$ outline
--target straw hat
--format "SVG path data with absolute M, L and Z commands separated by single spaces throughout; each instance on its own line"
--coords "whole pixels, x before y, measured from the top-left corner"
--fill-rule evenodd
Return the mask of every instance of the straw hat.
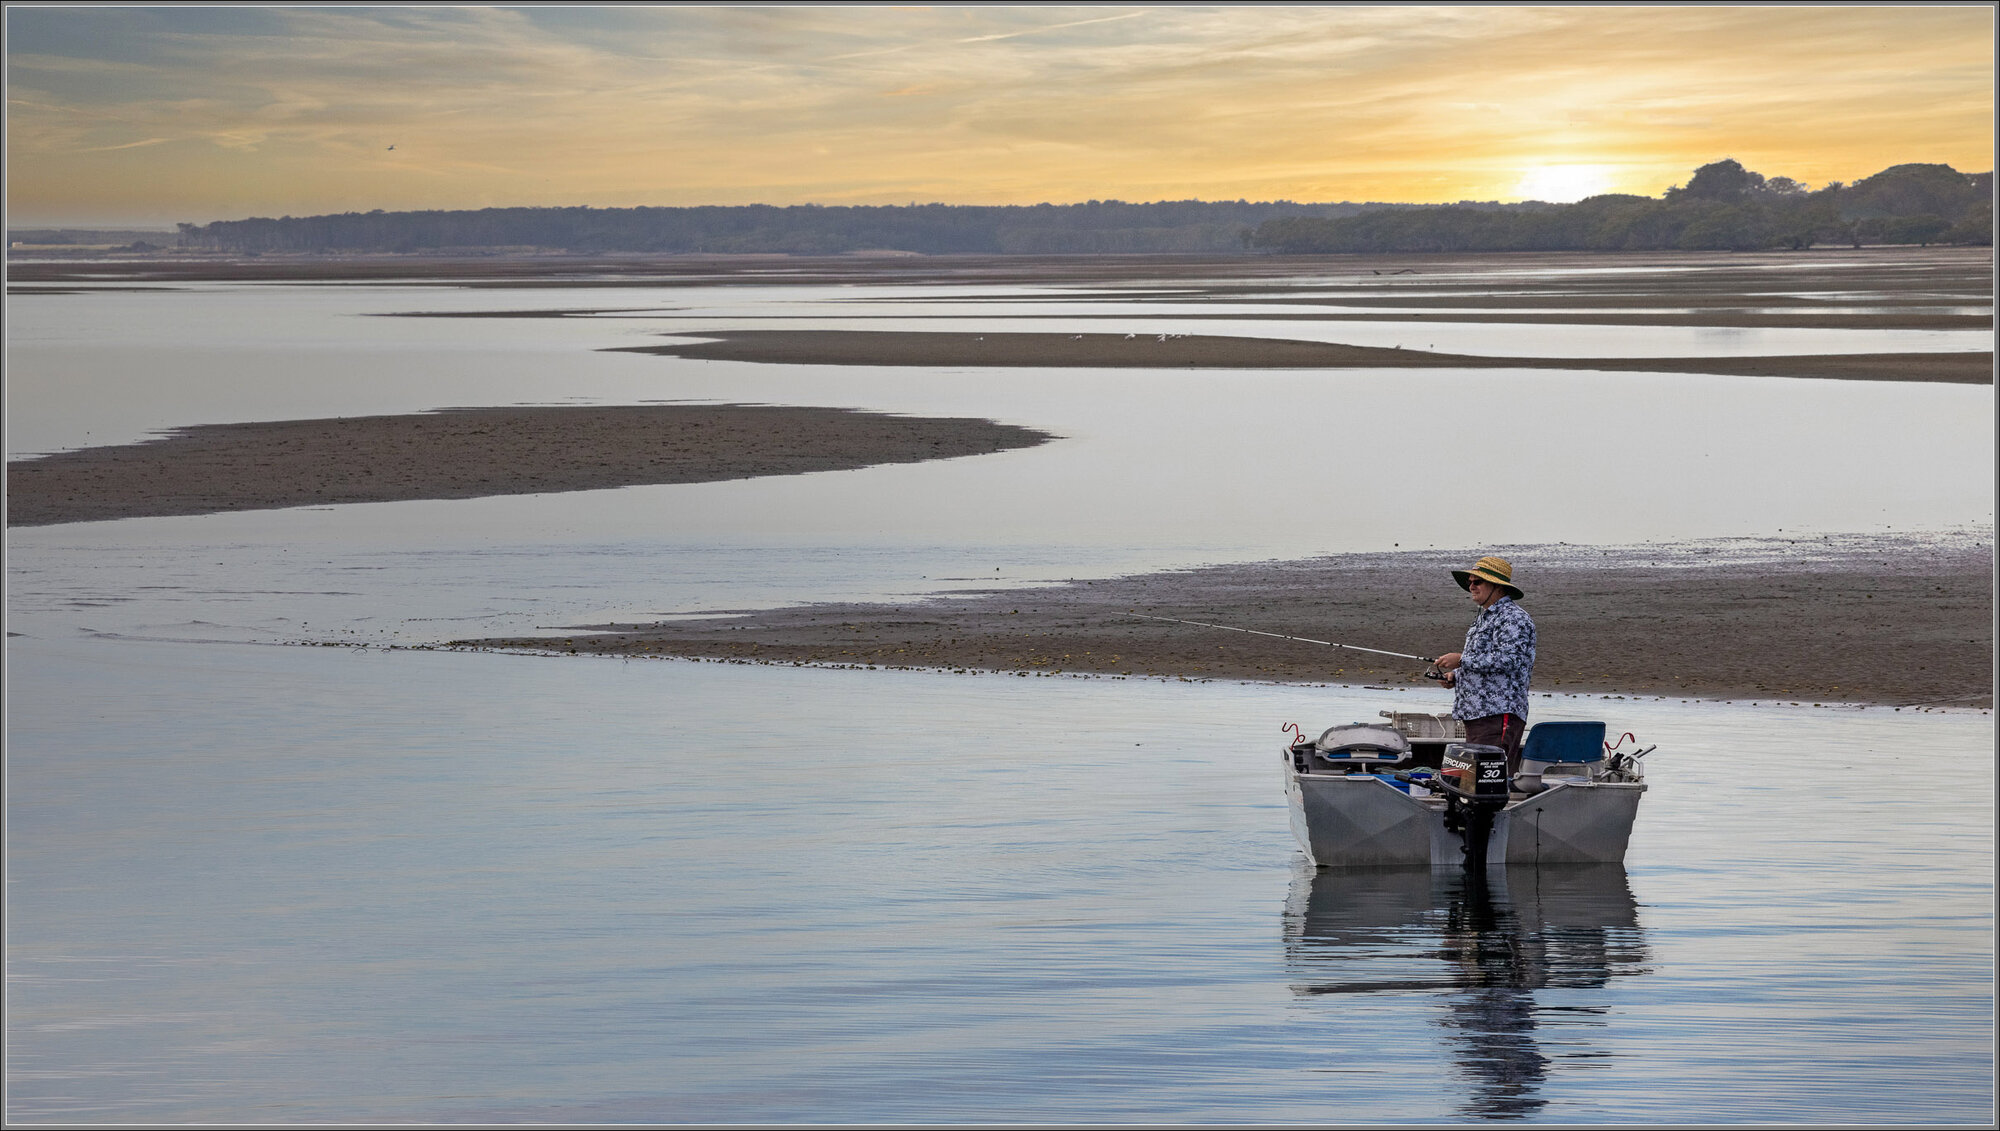
M 1514 599 L 1519 600 L 1524 598 L 1524 592 L 1511 581 L 1511 564 L 1505 559 L 1493 556 L 1481 557 L 1469 570 L 1453 570 L 1452 575 L 1462 589 L 1469 589 L 1470 581 L 1475 577 L 1498 586 Z

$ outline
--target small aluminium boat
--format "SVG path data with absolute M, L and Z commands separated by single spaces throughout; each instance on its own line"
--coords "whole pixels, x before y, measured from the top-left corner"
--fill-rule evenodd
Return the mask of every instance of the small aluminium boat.
M 1315 864 L 1325 867 L 1424 865 L 1437 868 L 1622 862 L 1644 786 L 1643 759 L 1653 748 L 1618 753 L 1606 745 L 1604 722 L 1545 722 L 1532 725 L 1522 747 L 1520 771 L 1508 781 L 1504 754 L 1498 748 L 1465 744 L 1462 723 L 1447 716 L 1383 710 L 1384 721 L 1332 727 L 1316 739 L 1296 741 L 1283 750 L 1285 780 L 1293 832 Z

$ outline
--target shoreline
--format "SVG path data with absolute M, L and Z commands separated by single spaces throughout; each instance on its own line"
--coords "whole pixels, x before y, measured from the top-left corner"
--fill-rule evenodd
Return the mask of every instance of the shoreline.
M 1988 295 L 1993 249 L 1989 246 L 1871 245 L 1859 248 L 1823 244 L 1797 251 L 1555 251 L 1278 254 L 1268 253 L 882 254 L 799 255 L 780 253 L 575 252 L 528 249 L 441 249 L 418 253 L 360 252 L 211 253 L 169 250 L 144 256 L 108 255 L 45 257 L 9 255 L 8 282 L 98 284 L 121 279 L 151 282 L 433 280 L 442 285 L 629 287 L 641 279 L 671 285 L 727 276 L 733 283 L 775 285 L 863 278 L 891 282 L 983 283 L 1036 281 L 1131 283 L 1136 279 L 1165 281 L 1200 280 L 1217 290 L 1266 287 L 1275 279 L 1294 286 L 1302 274 L 1388 285 L 1425 284 L 1450 275 L 1461 286 L 1467 273 L 1514 280 L 1527 286 L 1624 292 L 1630 283 L 1601 269 L 1633 265 L 1666 275 L 1647 280 L 1649 291 L 1713 293 L 1712 269 L 1742 272 L 1760 298 L 1838 267 L 1859 290 L 1935 290 L 1943 283 L 1969 282 Z M 1580 269 L 1584 275 L 1551 282 L 1548 272 Z M 1674 272 L 1704 273 L 1676 279 Z
M 551 654 L 658 656 L 779 664 L 975 671 L 1016 675 L 1089 675 L 1396 687 L 1428 686 L 1419 663 L 1262 637 L 1140 620 L 1129 610 L 1429 655 L 1457 649 L 1474 610 L 1447 574 L 1482 553 L 1497 552 L 1514 560 L 1539 629 L 1536 693 L 1896 706 L 1992 706 L 1992 544 L 1985 535 L 1925 540 L 1867 535 L 1797 540 L 1741 539 L 1663 548 L 1508 547 L 1451 553 L 1409 551 L 1209 567 L 1017 590 L 971 591 L 897 603 L 808 605 L 685 622 L 569 626 L 566 636 L 456 640 L 441 647 Z
M 335 647 L 384 653 L 417 651 L 467 653 L 545 660 L 574 658 L 639 662 L 705 663 L 816 669 L 830 671 L 894 671 L 925 675 L 1018 677 L 1177 683 L 1233 683 L 1245 686 L 1374 691 L 1404 693 L 1414 686 L 1322 681 L 1315 682 L 1209 676 L 1145 675 L 1087 671 L 1022 672 L 997 669 L 736 658 L 677 653 L 619 654 L 531 648 L 492 647 L 461 641 L 432 644 L 388 644 L 293 641 L 263 642 L 257 646 L 294 647 Z M 1546 692 L 1536 688 L 1532 700 L 1617 700 L 1654 703 L 1676 698 L 1683 703 L 1862 711 L 1874 709 L 1901 712 L 1990 715 L 1994 708 L 1989 697 L 1952 697 L 1933 701 L 1883 702 L 1819 700 L 1810 702 L 1782 697 L 1657 694 L 1577 688 Z M 1439 700 L 1436 711 L 1449 712 L 1449 701 Z
M 1193 321 L 1339 322 L 1359 321 L 1419 326 L 1440 324 L 1589 325 L 1660 327 L 1941 330 L 1991 330 L 1993 319 L 1984 315 L 1913 312 L 1855 314 L 1806 309 L 1776 314 L 1721 310 L 1713 312 L 1603 309 L 1538 311 L 1517 306 L 1471 306 L 1428 313 L 1396 308 L 1379 313 L 1362 310 L 1254 314 L 1175 312 L 1164 317 Z M 541 319 L 652 314 L 647 308 L 520 309 L 516 310 L 387 312 L 372 317 Z M 1143 309 L 1131 315 L 1071 314 L 1060 317 L 1114 323 L 1145 315 Z M 1001 312 L 981 315 L 992 320 L 1049 318 L 1049 314 L 1013 314 Z M 956 315 L 909 315 L 911 321 L 963 317 Z M 1331 296 L 1330 301 L 1367 307 L 1368 302 Z M 1396 305 L 1428 305 L 1428 300 L 1414 299 Z M 1003 312 L 1005 303 L 992 304 Z
M 840 408 L 673 404 L 450 409 L 414 414 L 189 426 L 140 443 L 78 449 L 7 462 L 7 525 L 11 527 L 352 503 L 455 499 L 701 482 L 835 470 L 993 453 L 1048 442 L 1051 433 L 979 419 L 896 416 Z

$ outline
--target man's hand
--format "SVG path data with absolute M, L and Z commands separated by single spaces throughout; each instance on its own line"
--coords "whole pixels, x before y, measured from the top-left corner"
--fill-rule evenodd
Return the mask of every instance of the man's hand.
M 1436 667 L 1448 673 L 1462 665 L 1462 653 L 1451 653 L 1438 657 L 1434 662 Z

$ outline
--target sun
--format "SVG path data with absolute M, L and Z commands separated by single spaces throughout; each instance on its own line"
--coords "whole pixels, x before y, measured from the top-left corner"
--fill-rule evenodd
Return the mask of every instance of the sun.
M 1572 203 L 1608 190 L 1611 184 L 1610 170 L 1606 166 L 1590 164 L 1553 164 L 1540 166 L 1526 171 L 1516 186 L 1516 193 L 1521 200 L 1536 200 L 1554 203 Z

